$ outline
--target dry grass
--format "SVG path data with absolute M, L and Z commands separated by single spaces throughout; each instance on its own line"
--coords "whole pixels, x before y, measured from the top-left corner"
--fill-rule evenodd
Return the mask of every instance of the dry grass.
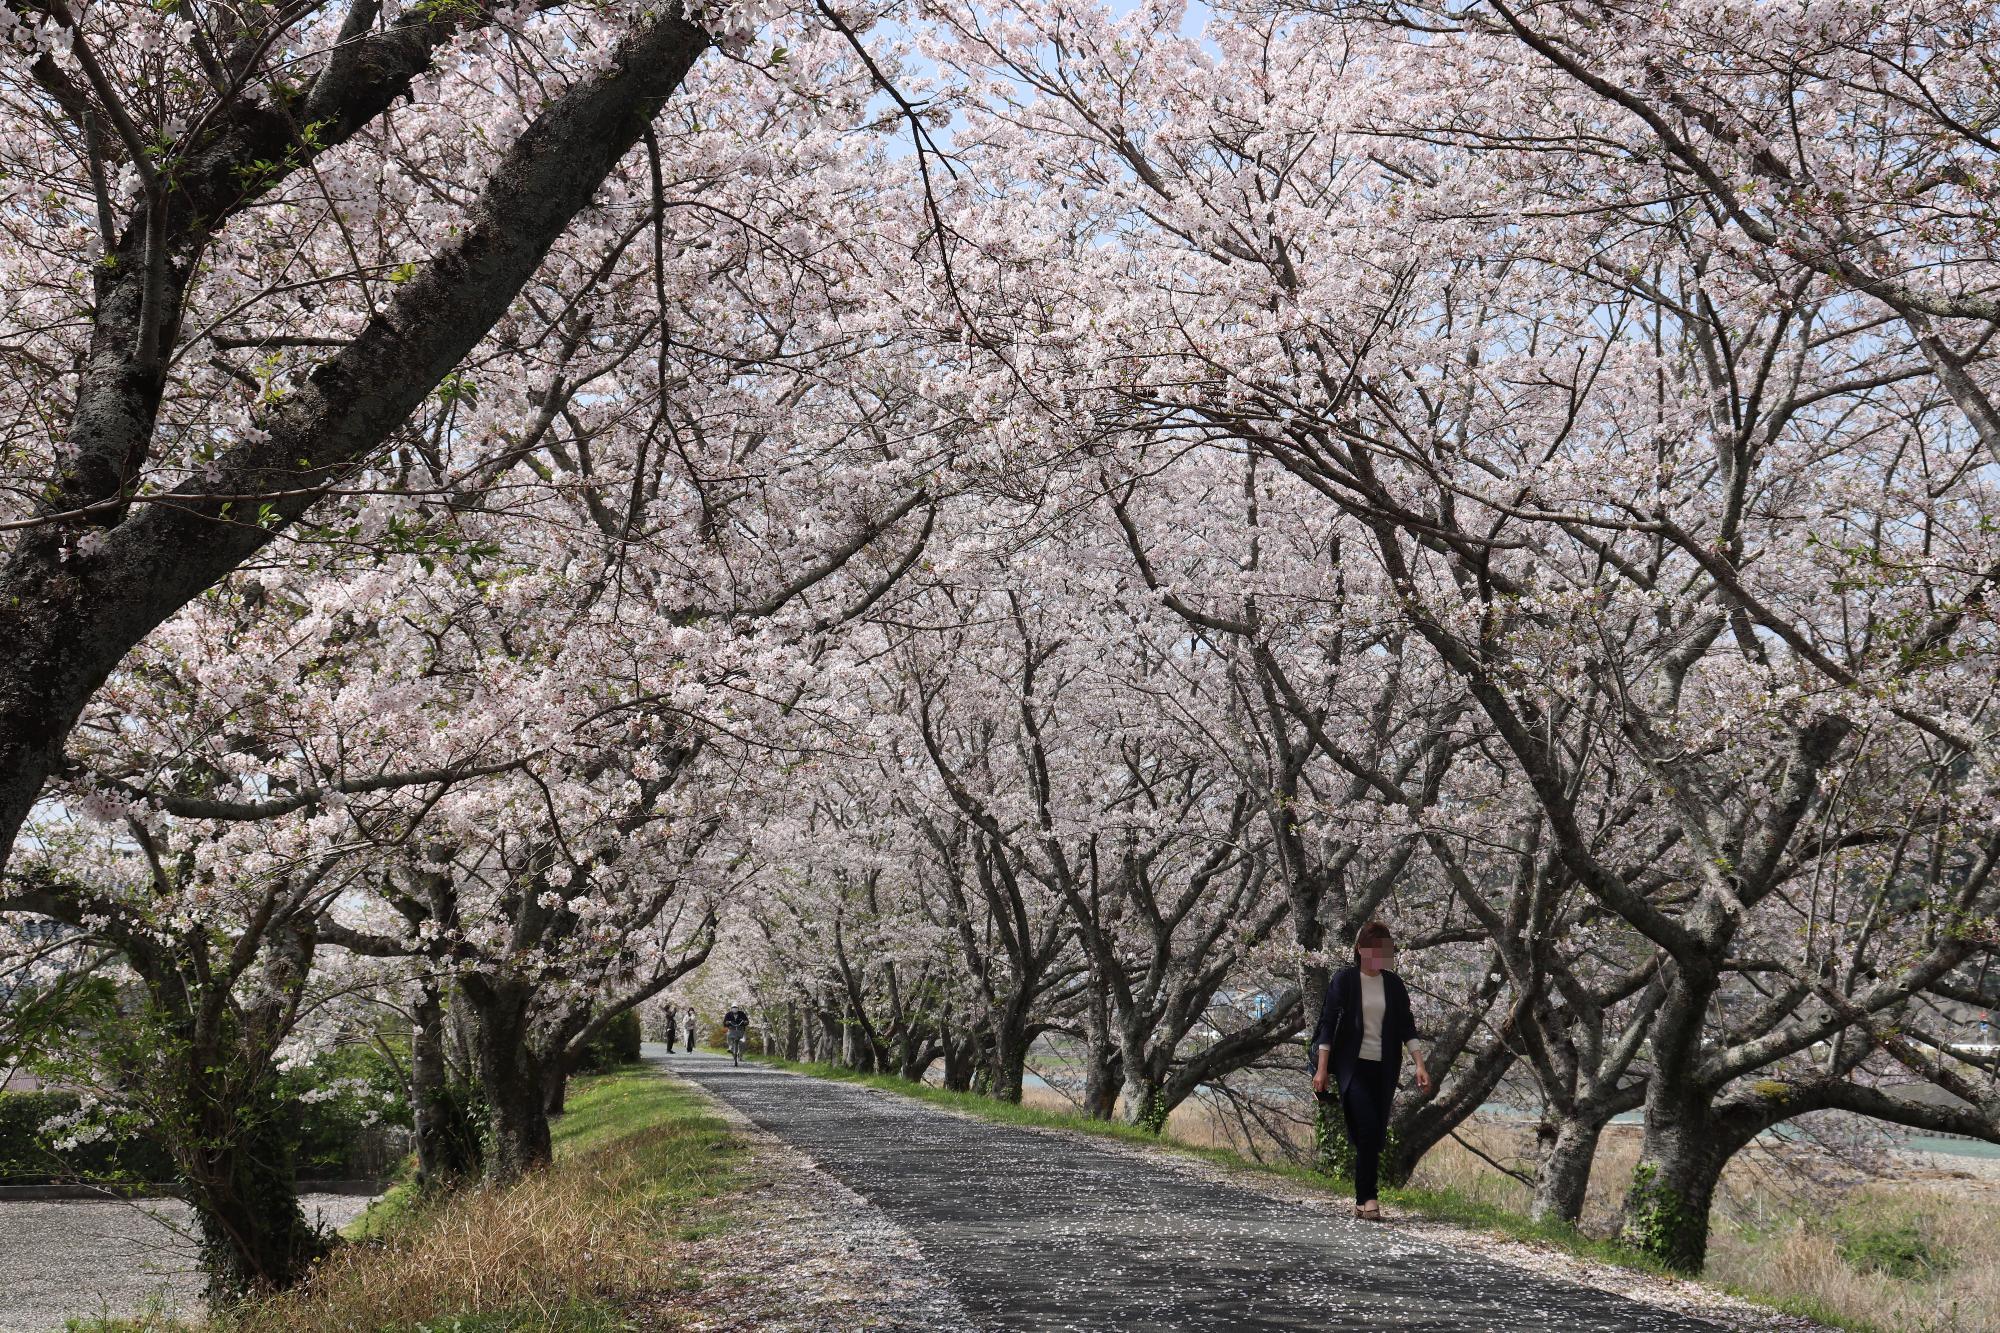
M 1835 1211 L 1823 1217 L 1793 1217 L 1771 1228 L 1719 1226 L 1712 1238 L 1709 1279 L 1780 1300 L 1810 1301 L 1849 1320 L 1908 1333 L 2000 1333 L 2000 1207 L 1967 1201 L 1926 1185 L 1877 1183 L 1853 1191 Z M 1882 1269 L 1880 1255 L 1902 1256 L 1913 1239 L 1918 1253 L 1932 1262 L 1909 1264 L 1903 1275 Z
M 1943 1182 L 1872 1181 L 1860 1178 L 1808 1188 L 1772 1153 L 1760 1150 L 1742 1154 L 1726 1171 L 1714 1218 L 1705 1281 L 1771 1305 L 1798 1310 L 1850 1327 L 1916 1333 L 2000 1333 L 2000 1208 L 1974 1187 L 1954 1188 Z M 1426 1156 L 1412 1184 L 1451 1192 L 1511 1211 L 1526 1211 L 1531 1192 L 1449 1140 Z M 1621 1126 L 1608 1133 L 1595 1163 L 1582 1225 L 1586 1233 L 1604 1235 L 1615 1231 L 1624 1188 L 1638 1156 L 1639 1133 Z M 1881 1270 L 1868 1261 L 1878 1247 L 1899 1239 L 1921 1241 L 1921 1251 L 1941 1261 L 1942 1270 L 1916 1264 L 1905 1274 Z M 1489 1155 L 1508 1163 L 1525 1148 L 1524 1136 L 1504 1126 L 1481 1124 L 1462 1132 Z
M 228 1324 L 244 1333 L 331 1333 L 335 1330 L 400 1328 L 422 1324 L 442 1314 L 507 1313 L 535 1327 L 557 1327 L 575 1318 L 579 1304 L 610 1303 L 671 1281 L 658 1236 L 635 1222 L 628 1201 L 634 1184 L 611 1148 L 590 1155 L 603 1160 L 541 1175 L 509 1190 L 469 1190 L 428 1211 L 402 1235 L 382 1242 L 361 1242 L 338 1250 L 303 1293 L 256 1304 Z

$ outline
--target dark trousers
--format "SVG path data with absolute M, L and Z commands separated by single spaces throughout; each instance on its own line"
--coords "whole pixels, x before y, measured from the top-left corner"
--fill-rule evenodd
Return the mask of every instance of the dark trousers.
M 666 1045 L 668 1053 L 673 1053 L 676 1049 L 677 1028 L 671 1026 L 667 1029 L 666 1036 Z
M 1348 1134 L 1355 1152 L 1353 1178 L 1356 1203 L 1364 1203 L 1377 1197 L 1380 1155 L 1384 1145 L 1394 1088 L 1388 1082 L 1386 1061 L 1356 1060 L 1351 1080 L 1341 1093 L 1341 1105 Z

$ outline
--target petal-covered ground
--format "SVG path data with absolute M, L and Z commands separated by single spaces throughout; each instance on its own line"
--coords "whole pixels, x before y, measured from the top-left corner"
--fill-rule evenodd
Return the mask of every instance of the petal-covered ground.
M 1722 1325 L 1503 1262 L 1397 1224 L 1360 1223 L 1323 1200 L 1255 1189 L 1169 1158 L 1068 1133 L 1033 1130 L 976 1119 L 877 1091 L 701 1056 L 674 1056 L 670 1065 L 803 1154 L 907 1232 L 965 1313 L 966 1327 L 983 1330 L 1088 1331 L 1418 1330 L 1433 1333 L 1503 1330 L 1623 1333 L 1712 1333 Z M 1811 1327 L 1803 1322 L 1772 1317 L 1739 1327 Z
M 129 1317 L 150 1311 L 193 1316 L 201 1309 L 198 1241 L 189 1207 L 177 1200 L 0 1202 L 0 1333 L 48 1333 L 69 1319 L 97 1316 Z M 308 1216 L 333 1229 L 346 1224 L 369 1203 L 366 1197 L 351 1195 L 308 1195 L 302 1200 Z

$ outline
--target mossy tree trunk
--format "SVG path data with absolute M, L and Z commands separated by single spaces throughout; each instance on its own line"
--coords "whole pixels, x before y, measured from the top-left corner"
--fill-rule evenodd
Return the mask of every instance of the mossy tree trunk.
M 1381 1183 L 1394 1189 L 1406 1186 L 1422 1158 L 1484 1104 L 1515 1059 L 1503 1043 L 1493 1042 L 1451 1077 L 1442 1068 L 1434 1075 L 1441 1083 L 1431 1098 L 1420 1097 L 1413 1088 L 1403 1088 L 1393 1102 L 1380 1169 Z M 1444 1059 L 1452 1057 L 1463 1047 L 1455 1043 L 1445 1049 Z
M 296 1286 L 328 1251 L 329 1239 L 308 1222 L 297 1194 L 283 1109 L 267 1089 L 243 1103 L 190 1106 L 192 1134 L 175 1153 L 200 1227 L 208 1297 L 215 1303 Z

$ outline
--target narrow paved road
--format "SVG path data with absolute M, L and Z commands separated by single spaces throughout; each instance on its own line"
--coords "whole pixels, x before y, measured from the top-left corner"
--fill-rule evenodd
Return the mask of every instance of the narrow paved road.
M 1387 1330 L 1462 1333 L 1483 1330 L 1631 1333 L 1713 1333 L 1717 1326 L 1398 1236 L 1393 1224 L 1373 1224 L 1201 1178 L 1078 1139 L 970 1119 L 862 1088 L 751 1067 L 732 1069 L 724 1057 L 672 1056 L 669 1066 L 735 1106 L 758 1125 L 795 1146 L 909 1232 L 972 1317 L 989 1333 L 1020 1330 L 1134 1331 Z

